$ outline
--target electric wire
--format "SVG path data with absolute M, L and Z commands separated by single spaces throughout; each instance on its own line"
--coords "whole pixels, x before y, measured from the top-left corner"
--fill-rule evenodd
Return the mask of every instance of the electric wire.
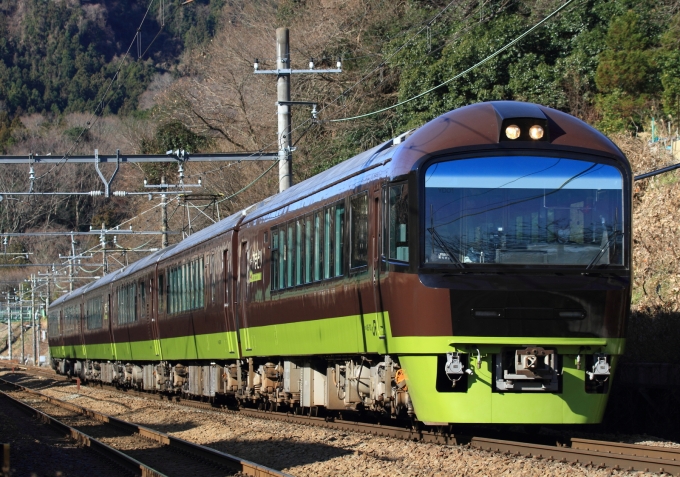
M 86 131 L 92 128 L 106 109 L 116 95 L 111 95 L 108 101 L 104 102 L 114 83 L 118 80 L 118 85 L 116 92 L 121 89 L 120 76 L 123 68 L 133 46 L 138 40 L 141 33 L 141 29 L 152 7 L 156 0 L 151 0 L 137 29 L 137 32 L 131 41 L 125 53 L 119 63 L 119 66 L 109 83 L 97 106 L 79 135 L 74 141 L 73 146 L 62 156 L 62 161 L 56 164 L 46 172 L 35 178 L 34 180 L 41 179 L 68 161 L 68 157 L 79 144 Z M 151 47 L 160 35 L 165 30 L 165 21 L 163 21 L 161 27 L 158 31 L 142 54 L 135 61 L 139 61 L 146 56 Z M 170 16 L 171 19 L 181 8 L 182 4 L 178 4 Z
M 517 43 L 530 34 L 574 1 L 575 0 L 566 0 L 568 1 L 521 35 L 517 37 L 493 53 L 472 66 L 441 83 L 415 96 L 395 104 L 372 112 L 345 118 L 332 119 L 328 122 L 340 122 L 354 120 L 370 116 L 384 112 L 405 104 L 422 97 L 440 88 L 465 75 L 471 71 L 486 63 Z

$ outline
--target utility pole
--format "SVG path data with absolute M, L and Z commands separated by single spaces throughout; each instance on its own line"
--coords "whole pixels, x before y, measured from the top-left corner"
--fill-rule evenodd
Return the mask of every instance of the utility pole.
M 74 265 L 73 261 L 75 258 L 75 240 L 73 234 L 71 236 L 71 257 L 69 260 L 69 292 L 73 292 L 73 287 Z
M 24 347 L 24 332 L 23 309 L 23 281 L 20 285 L 19 305 L 20 323 L 20 330 L 21 352 L 20 354 L 21 358 L 21 362 L 22 366 L 25 362 Z
M 33 273 L 31 276 L 31 313 L 32 321 L 33 339 L 33 343 L 32 350 L 34 366 L 39 366 L 37 355 L 37 335 L 36 326 L 35 295 L 35 279 Z
M 8 295 L 7 307 L 8 327 L 8 356 L 9 360 L 12 360 L 12 340 L 11 319 L 10 296 Z
M 276 70 L 259 70 L 259 60 L 255 59 L 254 72 L 261 74 L 277 74 L 277 100 L 279 160 L 279 193 L 292 185 L 292 163 L 291 154 L 294 149 L 291 145 L 291 105 L 309 105 L 313 106 L 312 116 L 316 120 L 316 103 L 305 101 L 291 101 L 290 92 L 290 78 L 292 74 L 307 73 L 341 73 L 341 62 L 338 57 L 337 69 L 319 70 L 314 70 L 314 60 L 310 58 L 309 70 L 292 70 L 290 66 L 289 32 L 288 28 L 277 28 L 276 33 L 276 49 L 277 55 Z
M 168 248 L 168 228 L 167 205 L 167 196 L 164 192 L 161 196 L 161 221 L 162 243 L 161 248 Z M 161 181 L 161 186 L 165 185 L 165 176 L 162 176 Z
M 291 153 L 290 149 L 291 143 L 291 126 L 290 105 L 286 103 L 291 101 L 290 94 L 290 74 L 279 74 L 277 78 L 277 100 L 279 160 L 279 190 L 282 191 L 288 188 L 292 185 L 292 176 Z M 289 32 L 288 28 L 278 28 L 276 32 L 277 70 L 290 70 Z

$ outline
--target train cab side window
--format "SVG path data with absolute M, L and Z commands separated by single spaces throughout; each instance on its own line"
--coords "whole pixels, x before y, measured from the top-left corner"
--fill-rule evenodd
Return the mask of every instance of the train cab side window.
M 271 241 L 271 252 L 270 259 L 271 275 L 270 279 L 271 285 L 271 290 L 278 290 L 280 269 L 279 268 L 279 256 L 280 252 L 279 248 L 278 233 L 277 229 L 273 228 L 271 230 L 272 243 Z
M 389 258 L 407 262 L 409 258 L 408 229 L 408 187 L 405 183 L 389 187 Z
M 350 270 L 366 267 L 368 263 L 368 192 L 363 192 L 354 196 L 350 200 Z

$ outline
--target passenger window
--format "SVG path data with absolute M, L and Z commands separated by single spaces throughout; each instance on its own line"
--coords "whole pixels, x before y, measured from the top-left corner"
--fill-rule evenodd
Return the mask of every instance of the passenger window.
M 159 314 L 164 313 L 165 301 L 164 274 L 159 274 L 158 279 L 158 294 Z
M 334 254 L 333 256 L 334 234 L 331 233 L 333 229 L 332 226 L 332 220 L 334 216 L 334 206 L 330 206 L 325 209 L 324 238 L 324 269 L 323 278 L 326 279 L 330 278 L 333 270 L 333 263 Z
M 323 252 L 322 248 L 323 242 L 323 230 L 324 226 L 323 213 L 321 210 L 316 212 L 314 219 L 315 220 L 314 227 L 314 281 L 318 281 L 322 279 L 323 263 Z
M 304 283 L 308 283 L 312 282 L 313 278 L 312 272 L 313 268 L 312 257 L 314 256 L 313 251 L 313 234 L 314 230 L 313 225 L 314 220 L 312 215 L 308 215 L 305 219 L 304 234 L 305 238 L 304 253 Z
M 287 244 L 286 248 L 287 256 L 287 287 L 292 287 L 295 283 L 294 270 L 295 272 L 295 241 L 294 230 L 295 224 L 294 222 L 290 222 L 287 227 Z
M 344 260 L 345 254 L 344 255 L 345 246 L 344 239 L 345 217 L 345 204 L 344 201 L 335 205 L 334 228 L 335 235 L 334 240 L 334 276 L 340 276 L 344 275 Z
M 389 187 L 389 222 L 390 226 L 389 233 L 389 258 L 404 261 L 409 261 L 408 234 L 408 190 L 406 184 Z
M 304 257 L 302 251 L 304 245 L 303 238 L 303 218 L 296 219 L 296 228 L 295 232 L 296 236 L 295 241 L 295 284 L 299 285 L 303 283 L 302 270 L 303 272 L 303 259 Z
M 285 289 L 286 285 L 286 253 L 286 230 L 285 225 L 278 230 L 279 234 L 279 242 L 281 250 L 279 256 L 279 289 Z
M 368 266 L 368 251 L 367 247 L 368 241 L 368 193 L 364 192 L 351 198 L 351 203 L 350 218 L 351 222 L 350 229 L 350 269 Z
M 271 290 L 277 290 L 279 287 L 279 256 L 280 252 L 279 247 L 279 243 L 277 230 L 274 227 L 271 231 L 272 240 L 271 245 L 271 254 L 270 259 L 271 275 L 270 279 L 271 285 Z

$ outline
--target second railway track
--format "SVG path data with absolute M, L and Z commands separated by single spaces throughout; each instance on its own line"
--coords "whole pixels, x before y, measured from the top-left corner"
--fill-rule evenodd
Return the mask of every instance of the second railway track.
M 466 445 L 473 448 L 509 455 L 517 455 L 588 466 L 622 470 L 661 473 L 680 476 L 680 448 L 670 448 L 586 439 L 571 438 L 566 445 L 547 445 L 433 431 L 319 417 L 303 416 L 250 409 L 240 409 L 237 413 L 258 418 L 353 432 L 440 444 Z M 209 403 L 189 400 L 171 399 L 178 404 L 206 410 L 223 411 Z M 149 399 L 170 399 L 159 395 L 127 390 L 121 394 L 131 394 Z M 41 369 L 37 374 L 54 379 L 64 378 Z M 28 368 L 26 372 L 34 372 Z
M 205 476 L 244 475 L 262 477 L 280 477 L 289 475 L 243 459 L 180 439 L 150 428 L 134 424 L 51 397 L 4 379 L 0 379 L 0 391 L 3 396 L 35 415 L 40 419 L 61 428 L 74 439 L 104 454 L 134 475 L 149 476 L 175 476 L 198 475 Z

